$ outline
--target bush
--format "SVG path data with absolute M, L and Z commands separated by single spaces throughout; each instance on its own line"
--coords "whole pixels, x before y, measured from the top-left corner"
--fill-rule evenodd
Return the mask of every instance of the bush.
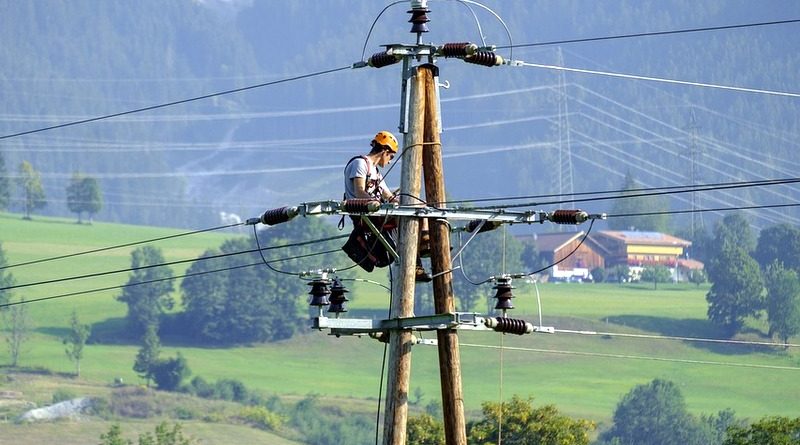
M 150 371 L 158 389 L 172 391 L 176 390 L 180 385 L 182 380 L 190 375 L 191 373 L 186 360 L 179 352 L 176 357 L 163 360 L 160 360 L 151 366 Z
M 606 277 L 606 272 L 605 268 L 597 267 L 593 269 L 590 271 L 592 278 L 595 283 L 600 283 L 605 281 Z
M 54 404 L 59 403 L 65 401 L 71 400 L 77 397 L 75 393 L 69 390 L 59 388 L 53 393 L 52 398 L 52 403 Z
M 274 431 L 278 430 L 283 425 L 283 418 L 279 415 L 270 411 L 266 408 L 261 406 L 250 406 L 242 409 L 239 414 L 239 417 L 247 423 L 262 429 Z
M 193 395 L 203 398 L 211 399 L 212 398 L 216 398 L 216 391 L 214 385 L 208 383 L 205 379 L 200 376 L 196 376 L 198 377 L 193 378 L 189 384 L 183 389 L 187 392 Z

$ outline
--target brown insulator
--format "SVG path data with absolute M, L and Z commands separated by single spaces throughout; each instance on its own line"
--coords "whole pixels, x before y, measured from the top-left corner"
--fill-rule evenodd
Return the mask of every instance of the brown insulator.
M 456 43 L 446 43 L 441 47 L 440 52 L 445 58 L 458 57 L 462 58 L 474 54 L 477 49 L 477 45 L 467 42 L 458 42 Z
M 556 210 L 550 215 L 550 219 L 553 223 L 560 224 L 569 224 L 574 225 L 579 224 L 587 220 L 587 214 L 580 210 Z
M 496 331 L 506 333 L 521 335 L 532 332 L 532 326 L 524 320 L 501 317 L 495 317 L 492 328 Z
M 347 312 L 347 308 L 345 307 L 345 303 L 350 300 L 344 294 L 350 291 L 342 285 L 340 279 L 334 279 L 330 289 L 331 293 L 329 298 L 330 304 L 328 311 L 330 313 L 340 313 Z
M 328 296 L 332 293 L 328 288 L 329 281 L 325 279 L 315 279 L 307 284 L 312 287 L 310 292 L 311 298 L 309 302 L 309 306 L 324 306 L 331 305 Z
M 348 199 L 344 201 L 343 210 L 349 213 L 371 213 L 375 212 L 380 209 L 380 201 L 373 199 Z
M 376 68 L 380 68 L 394 64 L 400 61 L 397 57 L 384 51 L 385 52 L 376 53 L 371 56 L 368 60 L 368 65 Z
M 266 211 L 260 218 L 261 222 L 266 225 L 274 225 L 286 222 L 293 218 L 297 213 L 295 208 L 285 207 L 274 209 Z
M 479 51 L 474 54 L 470 56 L 465 57 L 464 61 L 468 63 L 476 64 L 489 67 L 501 65 L 503 62 L 503 58 L 493 52 L 489 51 Z
M 510 283 L 510 279 L 506 278 L 498 278 L 497 284 L 492 288 L 496 290 L 496 295 L 493 297 L 498 300 L 494 309 L 504 311 L 509 310 L 514 308 L 513 304 L 510 302 L 513 297 L 512 290 L 513 288 Z

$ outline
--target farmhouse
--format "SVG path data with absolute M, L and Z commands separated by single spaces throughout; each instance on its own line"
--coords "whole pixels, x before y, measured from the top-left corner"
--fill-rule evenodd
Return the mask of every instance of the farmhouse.
M 621 231 L 601 231 L 592 233 L 582 242 L 585 231 L 542 234 L 535 236 L 535 242 L 540 255 L 546 261 L 552 264 L 562 260 L 553 270 L 551 277 L 558 279 L 568 279 L 572 277 L 587 278 L 591 270 L 597 267 L 606 268 L 622 265 L 630 267 L 633 275 L 637 276 L 644 267 L 662 265 L 671 269 L 676 280 L 685 280 L 689 270 L 703 269 L 703 264 L 698 261 L 686 258 L 686 249 L 691 246 L 691 242 L 671 235 L 655 232 Z

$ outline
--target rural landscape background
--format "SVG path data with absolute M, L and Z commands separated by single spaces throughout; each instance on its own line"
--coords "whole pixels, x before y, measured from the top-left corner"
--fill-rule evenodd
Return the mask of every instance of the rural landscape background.
M 263 264 L 250 226 L 203 231 L 280 206 L 341 197 L 341 169 L 350 157 L 364 152 L 376 130 L 397 131 L 401 77 L 397 65 L 300 76 L 348 67 L 393 42 L 411 42 L 406 3 L 226 0 L 108 2 L 48 0 L 22 3 L 1 0 L 0 98 L 0 303 L 29 302 L 4 308 L 2 327 L 9 353 L 0 356 L 0 444 L 97 443 L 118 424 L 124 437 L 135 440 L 164 422 L 205 443 L 374 443 L 383 379 L 384 344 L 368 338 L 337 338 L 309 329 L 308 286 L 295 272 L 326 267 L 349 268 L 336 218 L 302 218 L 257 233 L 271 266 L 291 274 L 276 273 Z M 800 18 L 800 5 L 792 1 L 620 2 L 487 1 L 511 34 L 488 11 L 456 1 L 430 1 L 428 42 L 488 41 L 505 57 L 530 63 L 686 81 L 678 84 L 520 66 L 486 68 L 441 58 L 442 137 L 448 195 L 468 203 L 477 199 L 559 201 L 536 209 L 571 208 L 567 194 L 639 187 L 648 188 L 797 178 L 799 42 L 796 22 L 681 34 L 555 44 L 536 43 Z M 484 405 L 531 397 L 534 408 L 552 404 L 563 416 L 590 421 L 589 440 L 606 444 L 622 398 L 636 388 L 664 381 L 698 431 L 731 414 L 744 426 L 769 416 L 800 418 L 798 331 L 783 339 L 773 329 L 765 303 L 742 316 L 735 333 L 709 319 L 707 296 L 723 278 L 697 283 L 602 282 L 567 283 L 515 280 L 513 316 L 560 329 L 600 333 L 513 335 L 465 332 L 460 335 L 466 410 L 476 429 L 489 417 Z M 776 258 L 800 258 L 797 183 L 678 195 L 650 199 L 638 209 L 659 211 L 658 229 L 694 242 L 688 254 L 720 269 L 723 240 L 731 240 L 749 256 L 779 226 L 790 240 Z M 475 279 L 545 266 L 525 239 L 558 229 L 547 224 L 513 227 L 479 236 L 464 253 L 464 272 Z M 380 319 L 389 311 L 388 273 L 350 269 L 340 274 L 349 290 L 348 316 Z M 441 418 L 437 350 L 422 344 L 413 349 L 411 416 Z M 154 389 L 153 375 L 134 369 L 154 319 L 161 359 L 184 370 L 173 389 Z M 92 398 L 93 408 L 68 421 L 18 422 L 28 410 L 82 397 Z M 473 286 L 462 276 L 455 284 L 461 310 L 488 313 L 494 304 L 492 284 Z M 124 285 L 152 277 L 172 285 L 137 319 L 125 299 L 148 287 Z M 88 177 L 101 199 L 97 208 L 75 208 L 75 184 Z M 213 96 L 167 107 L 43 131 L 39 129 L 208 95 Z M 29 205 L 21 179 L 33 171 L 42 189 L 39 205 Z M 79 362 L 68 356 L 76 326 L 89 327 Z M 622 198 L 580 203 L 590 213 L 619 211 Z M 418 286 L 417 314 L 431 311 L 430 288 Z M 773 270 L 752 260 L 766 297 Z M 14 348 L 14 316 L 25 320 L 24 339 Z M 145 264 L 172 263 L 167 267 L 135 271 L 137 257 Z M 680 341 L 675 337 L 732 340 L 740 343 Z M 386 177 L 391 186 L 399 183 L 399 165 Z M 593 231 L 612 227 L 612 219 L 595 223 Z M 699 84 L 742 87 L 720 90 Z

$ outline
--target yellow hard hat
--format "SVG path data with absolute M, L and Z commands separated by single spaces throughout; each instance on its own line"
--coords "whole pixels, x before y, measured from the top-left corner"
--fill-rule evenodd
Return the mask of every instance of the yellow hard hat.
M 398 142 L 395 136 L 391 133 L 387 131 L 379 131 L 375 136 L 371 143 L 376 144 L 386 147 L 395 154 L 398 150 Z

